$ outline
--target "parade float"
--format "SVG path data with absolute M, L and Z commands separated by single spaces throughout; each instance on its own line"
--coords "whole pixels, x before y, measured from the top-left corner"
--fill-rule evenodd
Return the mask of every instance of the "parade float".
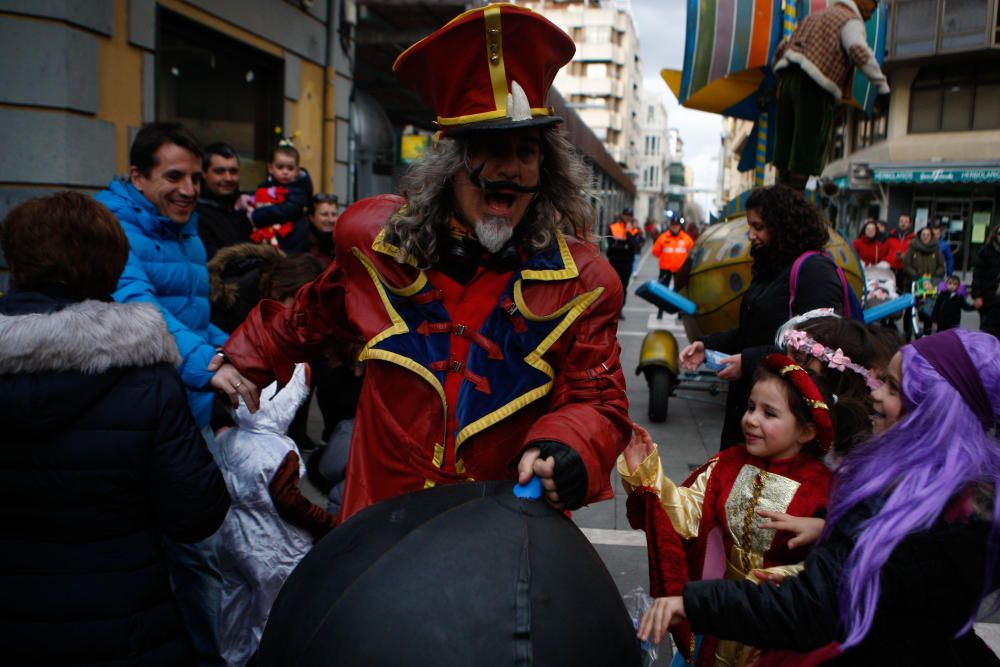
M 764 186 L 764 170 L 773 152 L 776 80 L 771 64 L 780 40 L 791 35 L 800 19 L 831 4 L 834 0 L 688 0 L 684 58 L 682 70 L 663 69 L 660 75 L 683 107 L 753 122 L 754 127 L 740 157 L 739 170 L 754 171 L 755 186 Z M 696 241 L 691 250 L 689 267 L 681 273 L 677 292 L 649 282 L 639 287 L 637 294 L 672 312 L 678 312 L 689 340 L 738 325 L 740 301 L 750 282 L 752 262 L 744 207 L 748 191 L 727 203 L 719 223 L 710 226 Z M 668 398 L 682 381 L 699 379 L 679 372 L 678 347 L 673 335 L 665 329 L 656 329 L 645 337 L 636 374 L 643 373 L 650 388 L 649 417 L 654 421 L 666 420 Z M 855 295 L 864 304 L 865 272 L 850 243 L 831 227 L 827 252 L 843 270 Z M 869 43 L 881 64 L 884 57 L 888 8 L 883 3 L 865 24 Z M 861 73 L 855 72 L 848 102 L 871 114 L 877 93 Z M 804 193 L 817 207 L 826 192 L 821 187 Z M 718 380 L 688 385 L 718 391 Z

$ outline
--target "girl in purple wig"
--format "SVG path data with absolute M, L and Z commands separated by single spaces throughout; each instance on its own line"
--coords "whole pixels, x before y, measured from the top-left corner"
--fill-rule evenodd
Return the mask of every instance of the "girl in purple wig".
M 660 639 L 669 624 L 687 618 L 696 633 L 709 633 L 761 647 L 812 652 L 806 664 L 829 664 L 968 665 L 1000 665 L 999 659 L 972 630 L 972 623 L 985 595 L 1000 587 L 996 558 L 1000 521 L 997 490 L 1000 486 L 1000 443 L 990 432 L 1000 418 L 1000 342 L 989 334 L 951 329 L 904 347 L 889 363 L 888 381 L 897 383 L 903 406 L 897 420 L 863 447 L 852 448 L 835 477 L 826 529 L 799 576 L 778 586 L 719 580 L 688 583 L 682 597 L 667 598 L 643 620 L 639 637 Z M 775 653 L 768 664 L 791 664 Z

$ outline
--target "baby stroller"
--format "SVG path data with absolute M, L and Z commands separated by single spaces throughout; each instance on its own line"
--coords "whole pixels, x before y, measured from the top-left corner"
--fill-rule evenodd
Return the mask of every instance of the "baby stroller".
M 937 284 L 930 276 L 925 274 L 914 281 L 912 288 L 915 304 L 908 314 L 911 318 L 913 337 L 918 338 L 933 332 L 933 312 L 938 290 Z
M 866 293 L 864 303 L 865 311 L 869 310 L 897 299 L 900 295 L 897 289 L 895 274 L 886 262 L 880 262 L 874 266 L 865 266 Z M 903 316 L 903 311 L 897 311 L 880 320 L 881 326 L 896 328 L 896 322 Z

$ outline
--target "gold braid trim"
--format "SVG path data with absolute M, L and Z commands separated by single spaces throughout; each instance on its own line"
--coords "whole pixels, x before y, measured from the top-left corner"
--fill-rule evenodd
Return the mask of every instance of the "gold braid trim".
M 779 375 L 783 376 L 790 372 L 797 371 L 805 371 L 801 366 L 794 364 L 782 367 L 779 371 Z
M 756 511 L 766 480 L 767 472 L 760 469 L 753 482 L 753 489 L 751 499 L 743 519 L 743 527 L 740 553 L 742 562 L 742 568 L 745 572 L 749 572 L 752 566 L 748 556 L 750 551 L 748 547 L 751 543 L 751 534 L 753 530 L 754 524 L 757 520 Z
M 808 406 L 815 409 L 820 409 L 829 410 L 828 405 L 823 401 L 812 399 L 810 399 L 803 397 L 803 399 Z

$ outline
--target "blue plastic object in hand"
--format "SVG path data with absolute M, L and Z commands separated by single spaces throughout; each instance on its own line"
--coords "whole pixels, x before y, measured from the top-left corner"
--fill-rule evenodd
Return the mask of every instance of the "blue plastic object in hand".
M 692 316 L 698 308 L 694 302 L 654 280 L 650 280 L 636 288 L 635 294 L 669 313 L 681 312 Z
M 513 487 L 513 492 L 516 497 L 524 499 L 537 500 L 542 496 L 542 487 L 538 476 L 534 476 L 525 484 L 518 484 Z
M 714 372 L 718 372 L 724 369 L 728 364 L 721 363 L 722 359 L 725 359 L 732 355 L 714 350 L 705 350 L 706 358 L 704 363 L 707 369 Z

